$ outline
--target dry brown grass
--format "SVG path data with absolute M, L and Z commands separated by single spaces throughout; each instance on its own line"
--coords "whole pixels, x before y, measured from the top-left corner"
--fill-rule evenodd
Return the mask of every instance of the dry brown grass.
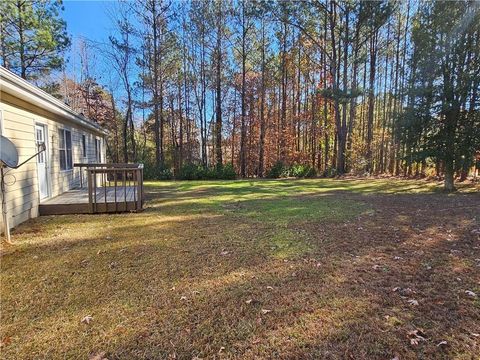
M 32 359 L 87 358 L 104 353 L 108 359 L 214 358 L 353 359 L 452 359 L 479 359 L 480 350 L 480 299 L 465 294 L 467 289 L 480 296 L 480 208 L 479 192 L 448 195 L 435 191 L 437 184 L 386 180 L 359 181 L 306 180 L 302 181 L 150 183 L 147 211 L 137 214 L 43 217 L 24 224 L 13 232 L 15 247 L 4 247 L 1 259 L 1 356 L 6 359 Z M 420 329 L 425 339 L 414 345 L 408 332 Z M 88 325 L 80 321 L 88 314 L 94 318 Z M 417 306 L 407 304 L 413 299 L 419 302 Z

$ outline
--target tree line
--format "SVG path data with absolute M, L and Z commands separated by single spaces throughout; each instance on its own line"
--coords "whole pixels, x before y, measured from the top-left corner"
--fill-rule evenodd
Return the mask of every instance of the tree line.
M 66 74 L 56 86 L 45 84 L 51 92 L 72 102 L 89 117 L 110 128 L 108 152 L 112 161 L 144 161 L 149 176 L 160 178 L 174 176 L 180 177 L 193 167 L 220 174 L 228 163 L 240 177 L 278 176 L 303 166 L 302 174 L 330 176 L 347 174 L 388 174 L 400 176 L 420 176 L 435 175 L 444 179 L 447 190 L 454 190 L 454 178 L 464 181 L 479 155 L 480 143 L 479 91 L 480 87 L 480 5 L 474 1 L 438 1 L 417 3 L 411 0 L 367 2 L 312 0 L 308 1 L 220 1 L 214 0 L 174 2 L 165 0 L 148 0 L 141 2 L 120 2 L 111 8 L 116 30 L 102 44 L 85 41 L 78 52 L 81 77 L 73 82 Z M 44 48 L 63 51 L 69 44 L 56 2 L 28 2 L 17 0 L 2 5 L 5 21 L 1 31 L 2 64 L 24 76 L 38 77 L 37 63 L 49 69 L 61 69 L 61 61 L 53 56 L 41 60 Z M 35 26 L 40 27 L 42 21 L 26 21 L 42 8 L 42 19 L 53 19 L 45 25 L 53 34 L 45 44 L 35 34 Z M 109 79 L 98 75 L 99 63 L 109 65 Z M 39 49 L 31 48 L 36 36 Z

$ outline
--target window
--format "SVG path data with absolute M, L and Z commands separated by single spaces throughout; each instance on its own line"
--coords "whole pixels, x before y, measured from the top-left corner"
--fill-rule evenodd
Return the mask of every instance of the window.
M 84 158 L 88 157 L 87 156 L 86 147 L 86 137 L 83 133 L 82 138 L 82 153 Z
M 95 151 L 96 159 L 97 163 L 101 163 L 101 140 L 99 139 L 95 139 Z
M 72 157 L 72 152 L 71 131 L 63 129 L 59 129 L 59 148 L 60 170 L 70 170 L 73 168 Z

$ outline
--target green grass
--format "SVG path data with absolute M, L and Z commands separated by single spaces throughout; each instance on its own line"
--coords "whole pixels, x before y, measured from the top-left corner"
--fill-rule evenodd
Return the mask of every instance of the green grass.
M 401 359 L 428 358 L 437 359 L 470 358 L 479 352 L 478 340 L 467 332 L 479 333 L 478 301 L 463 296 L 468 288 L 478 293 L 478 243 L 471 230 L 478 227 L 478 188 L 465 186 L 456 194 L 448 195 L 441 192 L 441 184 L 424 181 L 311 179 L 303 180 L 152 182 L 146 183 L 147 205 L 143 213 L 43 217 L 31 220 L 13 231 L 14 246 L 3 246 L 0 267 L 1 312 L 0 351 L 4 359 L 42 359 L 85 358 L 103 353 L 108 359 L 195 358 L 343 358 L 386 359 L 399 355 Z M 413 288 L 420 305 L 414 308 L 391 290 L 396 286 Z M 411 346 L 406 333 L 417 327 L 423 328 L 430 340 L 415 347 Z M 435 347 L 444 337 L 450 345 L 445 349 Z M 94 318 L 89 325 L 80 322 L 87 314 Z

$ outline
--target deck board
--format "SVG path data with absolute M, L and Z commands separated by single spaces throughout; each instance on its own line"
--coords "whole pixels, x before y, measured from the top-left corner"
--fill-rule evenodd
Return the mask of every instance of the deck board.
M 88 193 L 88 189 L 82 188 L 80 189 L 74 189 L 52 198 L 46 200 L 42 202 L 42 205 L 65 204 L 89 204 Z M 126 186 L 126 195 L 124 188 L 117 187 L 116 194 L 117 202 L 132 202 L 137 200 L 137 189 L 133 186 Z M 105 190 L 106 192 L 107 203 L 115 203 L 115 188 L 113 187 L 97 187 L 96 196 L 97 203 L 105 202 Z
M 96 204 L 92 212 L 96 213 L 121 212 L 136 211 L 142 211 L 138 207 L 138 190 L 137 186 L 116 187 L 99 187 L 96 191 Z M 86 213 L 91 213 L 92 209 L 89 203 L 88 189 L 82 188 L 69 190 L 58 196 L 42 201 L 39 208 L 41 215 L 79 214 Z

